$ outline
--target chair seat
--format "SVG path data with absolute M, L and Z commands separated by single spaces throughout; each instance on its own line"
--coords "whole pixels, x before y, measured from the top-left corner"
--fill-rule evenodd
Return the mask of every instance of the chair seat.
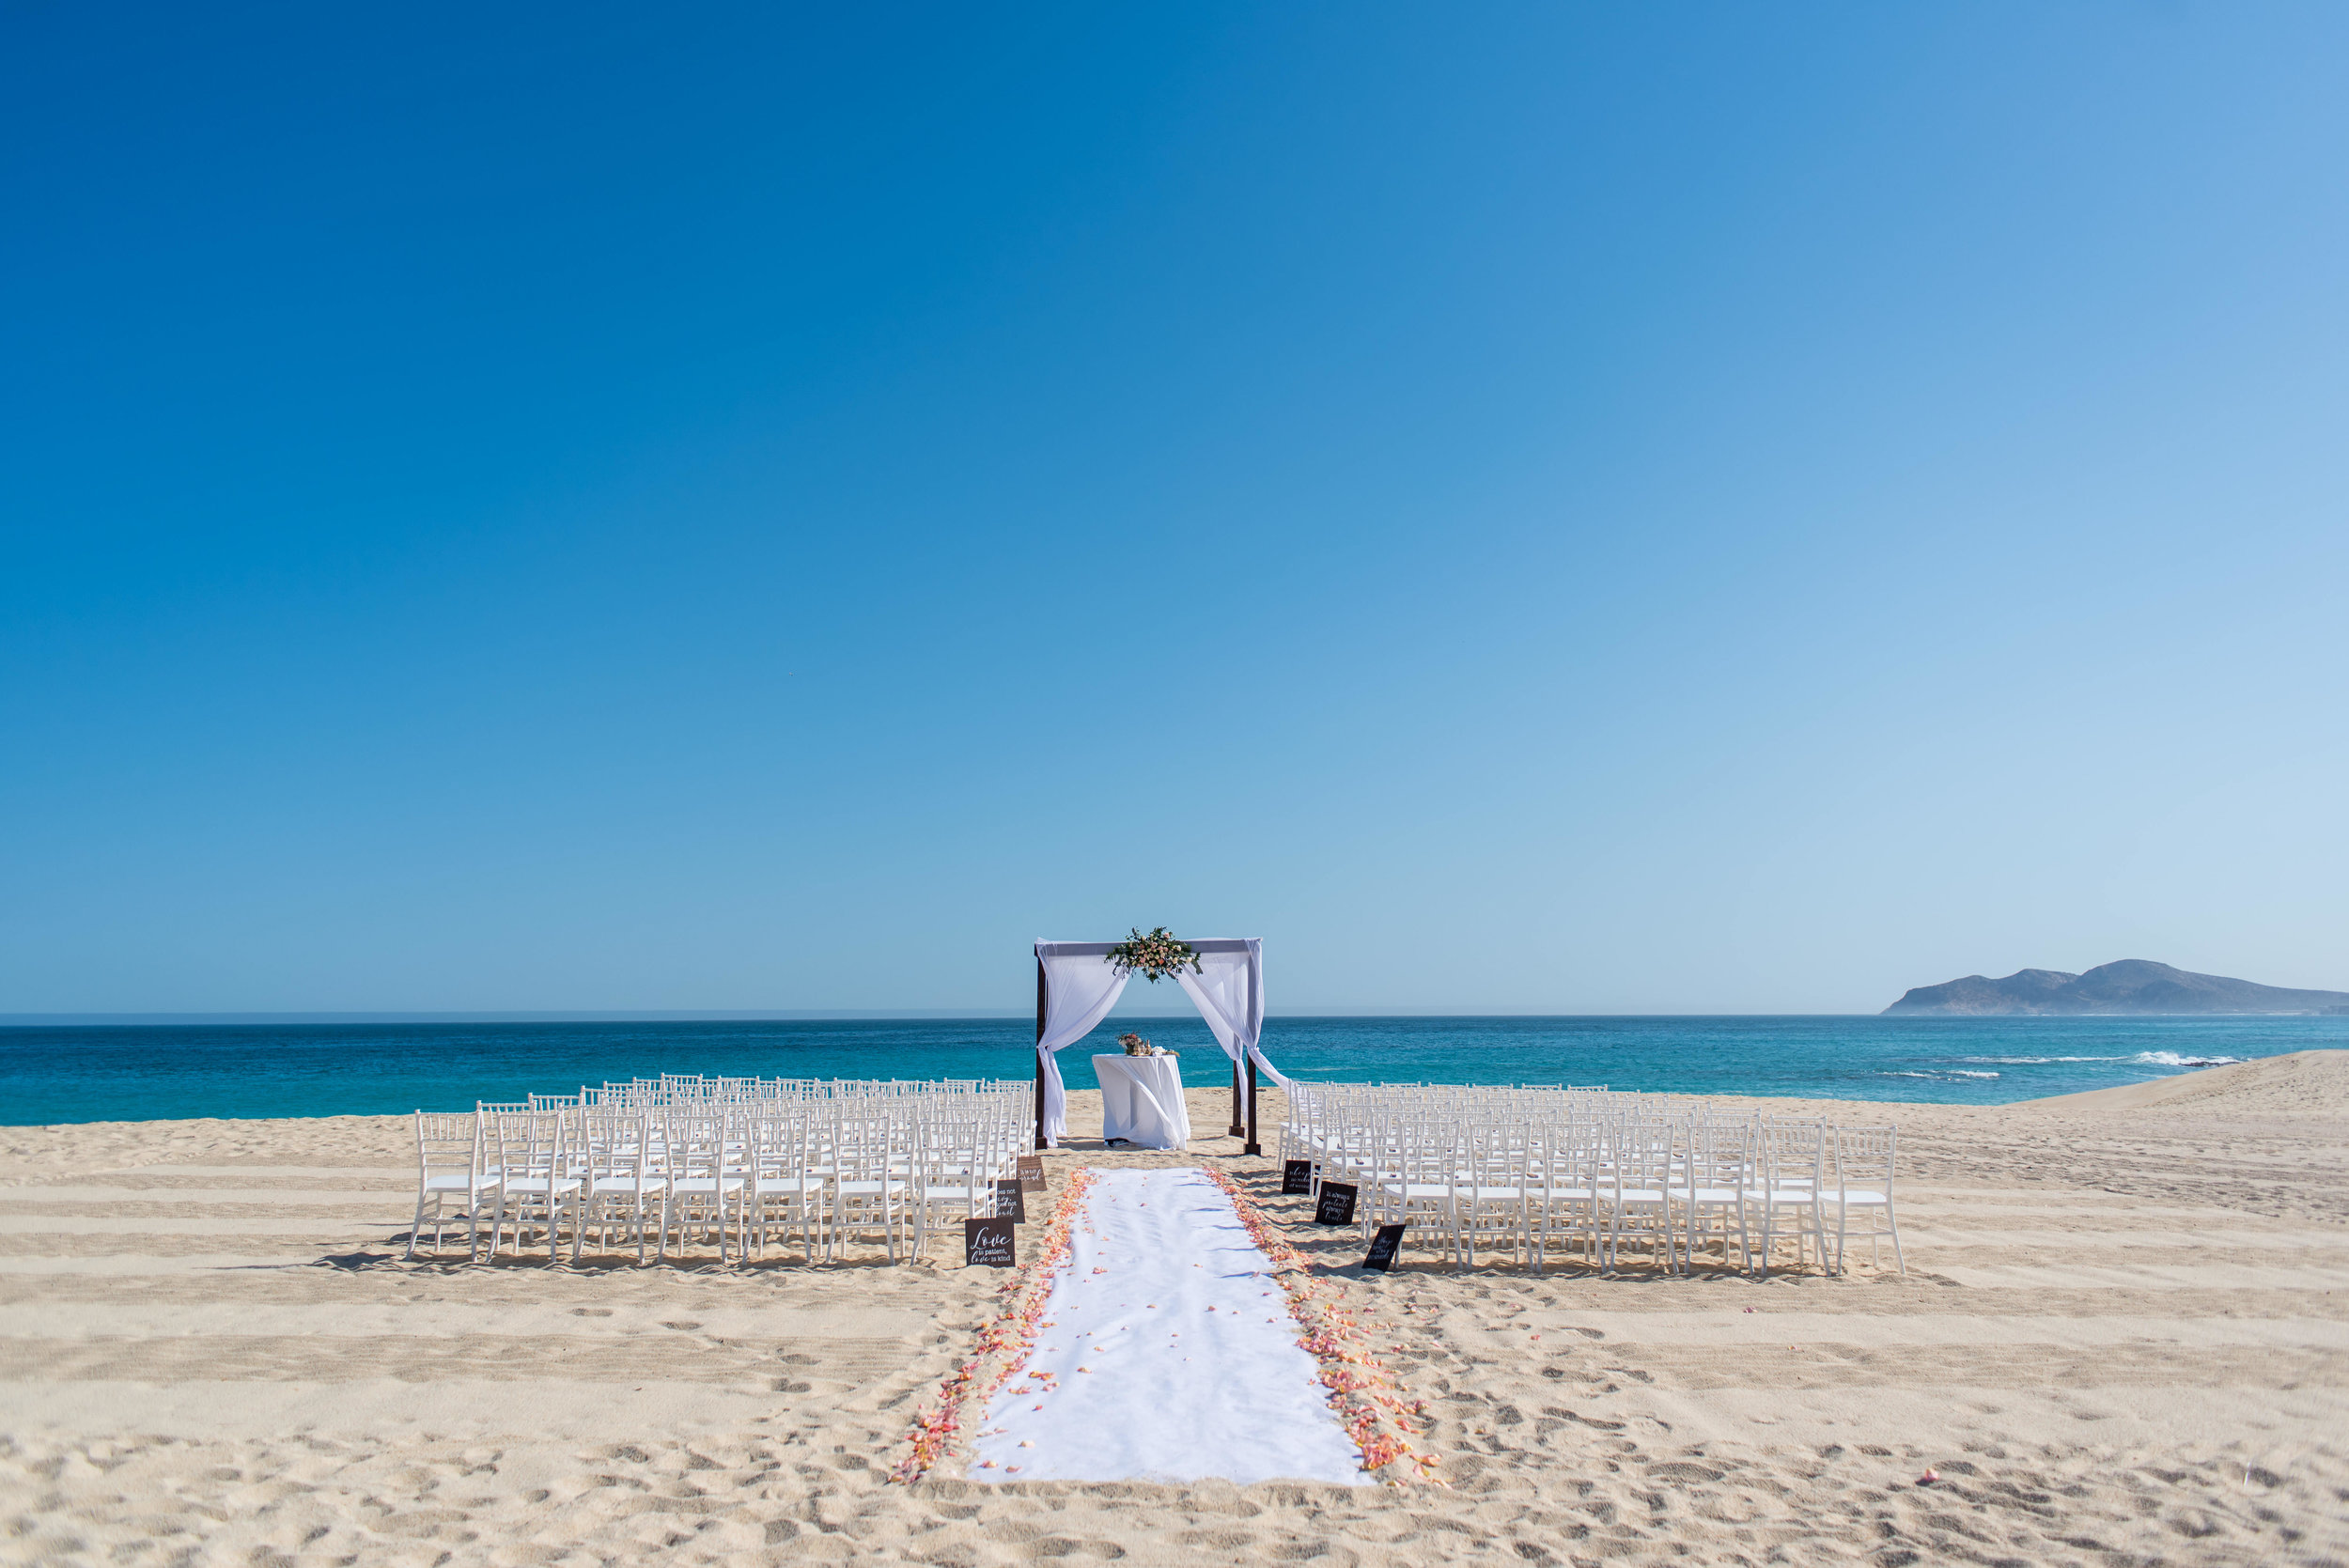
M 1842 1194 L 1842 1203 L 1846 1206 L 1877 1206 L 1889 1204 L 1890 1200 L 1882 1193 L 1860 1190 L 1847 1190 Z
M 551 1183 L 548 1177 L 517 1177 L 506 1179 L 503 1186 L 508 1194 L 545 1195 L 552 1189 L 554 1193 L 568 1193 L 579 1189 L 581 1183 L 575 1178 L 567 1178 Z
M 468 1172 L 428 1176 L 424 1181 L 422 1189 L 428 1192 L 470 1191 L 497 1186 L 494 1179 L 487 1177 L 475 1178 Z

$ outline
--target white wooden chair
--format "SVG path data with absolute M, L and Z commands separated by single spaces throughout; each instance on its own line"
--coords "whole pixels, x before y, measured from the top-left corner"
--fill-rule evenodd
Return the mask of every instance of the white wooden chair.
M 1512 1262 L 1532 1251 L 1529 1229 L 1528 1151 L 1521 1127 L 1490 1127 L 1470 1133 L 1461 1141 L 1462 1169 L 1455 1181 L 1453 1209 L 1453 1225 L 1459 1262 L 1462 1267 L 1473 1267 L 1480 1239 L 1496 1246 L 1506 1242 Z
M 1749 1190 L 1749 1202 L 1758 1201 L 1763 1219 L 1757 1273 L 1766 1279 L 1778 1240 L 1792 1238 L 1797 1268 L 1815 1251 L 1820 1268 L 1826 1266 L 1824 1211 L 1821 1193 L 1827 1134 L 1824 1122 L 1766 1119 L 1760 1128 L 1761 1159 L 1756 1187 Z
M 746 1255 L 763 1257 L 771 1227 L 786 1241 L 795 1228 L 801 1238 L 804 1261 L 812 1265 L 826 1220 L 827 1176 L 810 1170 L 809 1115 L 803 1110 L 761 1111 L 749 1118 L 748 1155 L 751 1177 L 744 1197 L 747 1212 Z
M 925 1124 L 920 1154 L 910 1189 L 912 1223 L 910 1257 L 921 1258 L 932 1226 L 949 1229 L 949 1234 L 958 1234 L 962 1221 L 993 1214 L 991 1152 L 981 1149 L 979 1124 L 941 1119 Z
M 646 1111 L 598 1111 L 583 1113 L 584 1199 L 573 1233 L 572 1262 L 579 1262 L 583 1234 L 591 1225 L 596 1229 L 599 1251 L 609 1246 L 609 1231 L 616 1221 L 635 1240 L 638 1264 L 645 1263 L 647 1227 L 659 1221 L 666 1187 L 665 1159 L 659 1119 Z
M 405 1254 L 407 1262 L 414 1259 L 418 1234 L 428 1215 L 434 1228 L 432 1250 L 436 1256 L 442 1250 L 446 1220 L 462 1217 L 467 1224 L 469 1260 L 478 1256 L 479 1229 L 485 1207 L 494 1210 L 498 1178 L 487 1166 L 480 1117 L 465 1113 L 428 1113 L 419 1110 L 414 1113 L 418 1157 L 418 1193 Z M 458 1216 L 448 1213 L 452 1202 L 458 1206 Z
M 1754 1180 L 1753 1126 L 1747 1121 L 1706 1117 L 1694 1122 L 1682 1197 L 1686 1225 L 1684 1254 L 1692 1269 L 1698 1250 L 1716 1240 L 1719 1244 L 1722 1269 L 1729 1269 L 1731 1234 L 1734 1229 L 1739 1252 L 1736 1267 L 1741 1271 L 1751 1271 L 1752 1250 L 1748 1203 Z
M 1626 1248 L 1644 1250 L 1651 1264 L 1672 1273 L 1678 1270 L 1678 1236 L 1675 1233 L 1672 1195 L 1674 1178 L 1669 1128 L 1664 1124 L 1626 1118 L 1615 1125 L 1602 1177 L 1611 1174 L 1612 1182 L 1600 1188 L 1609 1212 L 1608 1268 L 1619 1269 Z
M 583 1188 L 583 1178 L 572 1170 L 566 1136 L 566 1117 L 558 1111 L 526 1110 L 491 1111 L 485 1108 L 482 1113 L 494 1128 L 497 1147 L 497 1199 L 492 1218 L 490 1256 L 496 1256 L 504 1225 L 513 1226 L 513 1250 L 519 1256 L 528 1229 L 541 1227 L 550 1263 L 557 1259 L 562 1218 L 566 1208 L 576 1211 Z
M 731 1154 L 729 1129 L 724 1116 L 708 1110 L 675 1110 L 663 1119 L 665 1167 L 657 1258 L 665 1258 L 672 1227 L 677 1231 L 680 1260 L 697 1232 L 702 1241 L 715 1240 L 722 1264 L 732 1262 L 730 1224 L 747 1178 Z
M 840 1243 L 860 1234 L 879 1234 L 891 1263 L 896 1262 L 898 1239 L 910 1181 L 892 1172 L 894 1142 L 888 1111 L 878 1103 L 848 1109 L 835 1125 L 830 1187 L 831 1223 L 826 1235 L 826 1261 L 835 1259 Z
M 1833 1202 L 1836 1234 L 1834 1268 L 1839 1275 L 1843 1272 L 1845 1245 L 1852 1217 L 1856 1212 L 1867 1224 L 1859 1234 L 1870 1241 L 1871 1267 L 1880 1266 L 1880 1243 L 1888 1234 L 1894 1247 L 1896 1265 L 1903 1279 L 1906 1275 L 1893 1203 L 1897 1130 L 1888 1126 L 1851 1128 L 1838 1127 L 1834 1133 L 1835 1196 Z

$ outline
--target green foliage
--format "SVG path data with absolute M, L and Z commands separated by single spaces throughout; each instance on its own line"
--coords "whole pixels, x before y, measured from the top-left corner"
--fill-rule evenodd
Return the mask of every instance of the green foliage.
M 1204 973 L 1192 948 L 1174 936 L 1166 927 L 1159 926 L 1145 934 L 1133 927 L 1128 939 L 1113 946 L 1104 959 L 1127 975 L 1138 973 L 1154 984 L 1162 977 L 1177 973 L 1187 966 L 1195 973 Z

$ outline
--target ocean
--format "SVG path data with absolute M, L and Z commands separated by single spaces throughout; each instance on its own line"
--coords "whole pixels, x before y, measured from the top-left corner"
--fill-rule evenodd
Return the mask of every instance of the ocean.
M 716 1076 L 876 1079 L 1029 1078 L 1034 1069 L 1032 1019 L 618 1021 L 0 1026 L 0 1126 L 202 1117 L 291 1117 L 468 1110 L 474 1104 L 670 1072 Z M 1992 1104 L 2100 1088 L 2297 1049 L 2349 1048 L 2349 1017 L 1271 1017 L 1263 1045 L 1274 1063 L 1298 1078 L 1396 1082 L 1570 1083 L 1682 1093 Z M 1115 1018 L 1059 1058 L 1071 1087 L 1097 1087 L 1090 1058 L 1128 1027 L 1184 1054 L 1183 1074 L 1190 1084 L 1228 1083 L 1228 1066 L 1197 1018 Z

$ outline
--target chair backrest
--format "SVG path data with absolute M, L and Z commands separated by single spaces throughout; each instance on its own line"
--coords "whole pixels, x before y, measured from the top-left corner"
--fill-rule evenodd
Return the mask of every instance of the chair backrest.
M 723 1117 L 705 1111 L 674 1111 L 661 1119 L 663 1132 L 661 1150 L 665 1172 L 679 1178 L 696 1180 L 716 1179 L 725 1172 L 726 1140 Z
M 1737 1188 L 1759 1179 L 1754 1146 L 1755 1129 L 1749 1120 L 1707 1116 L 1695 1126 L 1691 1157 L 1692 1186 L 1723 1188 Z
M 497 1149 L 497 1171 L 505 1179 L 554 1177 L 565 1162 L 565 1119 L 562 1113 L 533 1110 L 503 1110 L 487 1117 Z
M 1827 1128 L 1823 1122 L 1768 1118 L 1762 1125 L 1766 1179 L 1773 1188 L 1816 1188 L 1823 1175 Z
M 641 1181 L 658 1170 L 661 1157 L 661 1141 L 655 1129 L 656 1118 L 642 1110 L 616 1110 L 606 1109 L 583 1113 L 581 1123 L 582 1149 L 588 1175 L 598 1182 Z
M 1835 1174 L 1839 1188 L 1860 1186 L 1879 1190 L 1890 1199 L 1894 1176 L 1896 1147 L 1896 1128 L 1887 1126 L 1836 1127 L 1834 1137 Z
M 473 1113 L 428 1113 L 419 1110 L 414 1113 L 420 1178 L 462 1172 L 472 1177 L 482 1170 L 480 1119 Z

